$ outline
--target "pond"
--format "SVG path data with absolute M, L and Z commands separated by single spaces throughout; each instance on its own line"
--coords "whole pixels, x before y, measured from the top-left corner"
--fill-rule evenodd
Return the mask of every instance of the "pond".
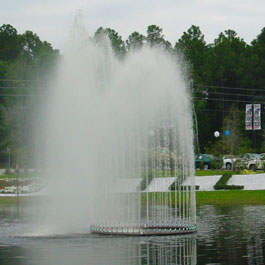
M 31 236 L 28 232 L 33 224 L 26 206 L 18 211 L 16 206 L 0 206 L 0 265 L 38 265 L 116 265 L 138 265 L 148 264 L 152 265 L 175 264 L 196 264 L 200 265 L 211 264 L 265 264 L 265 206 L 236 206 L 232 207 L 204 205 L 197 208 L 197 215 L 198 233 L 186 236 L 154 237 L 133 237 L 103 236 L 88 234 L 72 234 L 56 236 Z

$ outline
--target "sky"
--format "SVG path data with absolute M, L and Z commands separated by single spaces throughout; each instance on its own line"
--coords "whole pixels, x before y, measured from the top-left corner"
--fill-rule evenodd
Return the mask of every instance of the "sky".
M 85 27 L 90 34 L 94 33 L 98 27 L 110 27 L 117 31 L 125 41 L 132 32 L 137 31 L 145 35 L 148 25 L 154 24 L 162 28 L 164 37 L 174 45 L 177 40 L 193 25 L 199 26 L 204 36 L 207 43 L 212 43 L 218 36 L 222 32 L 228 29 L 234 30 L 242 38 L 248 43 L 255 39 L 265 25 L 265 0 L 0 0 L 0 27 L 4 24 L 10 24 L 17 29 L 18 33 L 22 34 L 27 30 L 31 30 L 39 36 L 41 40 L 45 40 L 52 44 L 53 47 L 62 50 L 70 34 L 74 19 L 76 14 L 81 11 Z

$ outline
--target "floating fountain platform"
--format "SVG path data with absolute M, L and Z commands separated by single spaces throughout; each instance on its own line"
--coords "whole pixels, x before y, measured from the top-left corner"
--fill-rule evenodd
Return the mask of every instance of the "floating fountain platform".
M 169 227 L 163 226 L 164 227 L 159 226 L 149 227 L 141 227 L 137 228 L 133 227 L 99 227 L 91 226 L 90 230 L 91 232 L 92 233 L 106 235 L 117 235 L 138 236 L 153 236 L 157 235 L 158 236 L 188 234 L 197 232 L 197 228 L 196 226 L 192 227 L 185 227 L 187 226 L 179 227 L 173 227 L 167 226 Z

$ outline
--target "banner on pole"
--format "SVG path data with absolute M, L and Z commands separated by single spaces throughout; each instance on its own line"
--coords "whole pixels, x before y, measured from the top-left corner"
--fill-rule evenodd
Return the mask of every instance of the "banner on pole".
M 254 104 L 254 109 L 253 124 L 253 129 L 256 130 L 261 130 L 261 104 Z
M 246 104 L 246 109 L 245 124 L 245 129 L 248 130 L 253 130 L 253 125 L 252 127 L 253 119 L 253 113 L 252 104 Z

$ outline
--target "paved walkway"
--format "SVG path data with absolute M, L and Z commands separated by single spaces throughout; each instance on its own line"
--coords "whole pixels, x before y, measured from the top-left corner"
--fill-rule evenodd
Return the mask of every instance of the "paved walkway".
M 240 185 L 244 186 L 244 190 L 265 190 L 265 172 L 264 174 L 260 174 L 240 175 L 233 175 L 230 179 L 227 184 L 230 185 Z M 212 191 L 214 190 L 213 186 L 214 186 L 221 176 L 222 175 L 215 175 L 213 176 L 196 176 L 195 179 L 195 184 L 200 186 L 199 190 L 202 191 Z M 188 185 L 189 181 L 187 181 L 183 184 Z
M 152 179 L 151 183 L 148 186 L 145 191 L 152 192 L 161 192 L 168 191 L 171 185 L 175 180 L 176 179 L 172 177 L 168 178 L 164 177 L 166 178 L 156 178 Z
M 233 175 L 231 179 L 229 180 L 227 184 L 230 185 L 242 185 L 244 186 L 244 190 L 265 190 L 265 173 L 263 174 L 238 175 Z M 196 176 L 195 179 L 195 185 L 199 185 L 200 186 L 199 191 L 213 191 L 214 189 L 213 187 L 219 179 L 220 179 L 221 175 L 215 175 L 213 176 Z M 174 178 L 155 178 L 157 179 L 153 179 L 146 190 L 146 191 L 153 192 L 160 191 L 158 192 L 168 191 L 169 188 L 172 183 Z M 190 183 L 190 179 L 189 179 L 182 184 L 184 185 L 189 185 Z
M 249 175 L 233 175 L 232 178 L 228 181 L 228 185 L 242 185 L 244 186 L 244 190 L 265 190 L 265 174 L 253 174 Z
M 245 190 L 265 190 L 265 173 L 263 174 L 237 175 L 233 175 L 231 179 L 226 183 L 229 185 L 243 185 Z M 162 192 L 169 191 L 170 185 L 174 182 L 175 178 L 155 178 L 150 183 L 145 191 L 152 192 Z M 199 191 L 213 191 L 214 189 L 213 187 L 219 179 L 220 179 L 221 175 L 216 175 L 212 176 L 195 176 L 195 185 L 200 185 Z M 128 182 L 125 186 L 127 187 L 126 192 L 135 192 L 137 187 L 142 179 L 134 179 L 130 184 L 131 188 L 128 188 Z M 26 194 L 19 194 L 23 196 L 38 195 L 44 195 L 48 193 L 45 188 L 38 192 Z M 0 196 L 16 196 L 16 194 L 1 194 L 0 192 Z M 189 179 L 182 184 L 184 185 L 189 185 L 191 179 Z

